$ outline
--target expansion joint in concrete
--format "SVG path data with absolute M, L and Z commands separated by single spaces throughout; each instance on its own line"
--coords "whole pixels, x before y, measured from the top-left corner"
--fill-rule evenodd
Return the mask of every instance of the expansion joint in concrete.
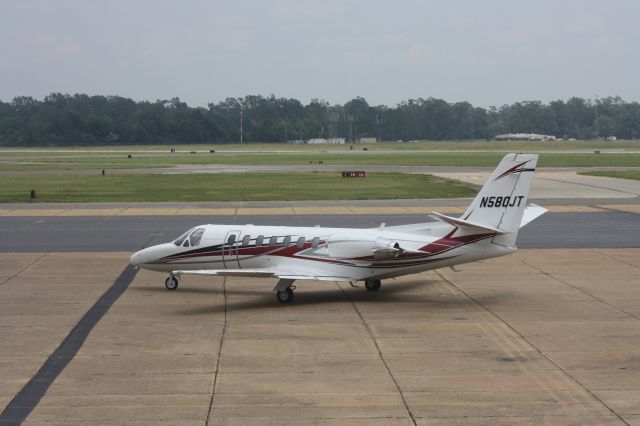
M 15 278 L 31 267 L 39 261 L 49 254 L 50 253 L 43 253 L 43 254 L 39 256 L 23 268 L 21 269 L 11 276 L 5 279 L 4 281 L 0 282 L 0 286 L 4 285 L 6 283 L 14 278 Z
M 76 355 L 95 326 L 130 285 L 139 270 L 131 265 L 127 265 L 113 284 L 94 304 L 83 316 L 51 355 L 46 360 L 36 373 L 21 389 L 0 414 L 0 423 L 21 424 L 39 403 L 51 385 Z
M 632 313 L 625 311 L 614 305 L 602 299 L 597 297 L 583 289 L 579 287 L 562 280 L 554 275 L 550 273 L 544 271 L 536 266 L 525 261 L 521 259 L 518 260 L 522 263 L 536 270 L 540 273 L 561 284 L 571 288 L 617 311 L 621 313 L 637 320 L 640 320 L 640 318 Z
M 223 288 L 224 310 L 224 317 L 223 328 L 220 340 L 218 351 L 211 392 L 211 396 L 208 408 L 207 417 L 206 415 L 205 425 L 208 425 L 210 421 L 213 408 L 214 399 L 218 380 L 220 365 L 220 361 L 225 337 L 227 328 L 227 307 L 226 284 L 226 277 L 223 277 L 223 281 L 222 284 Z
M 535 345 L 521 333 L 499 315 L 487 307 L 468 293 L 458 286 L 456 285 L 438 270 L 435 272 L 446 282 L 482 309 L 505 325 L 509 329 L 546 360 L 553 365 L 584 392 L 600 404 L 619 420 L 624 424 L 629 425 L 627 421 L 610 407 L 600 398 L 577 379 Z M 540 271 L 560 282 L 561 281 L 554 277 L 542 271 Z M 540 269 L 533 267 L 537 270 Z
M 349 301 L 357 314 L 375 346 L 379 357 L 384 365 L 387 372 L 392 380 L 403 403 L 406 410 L 414 425 L 417 426 L 417 422 L 409 406 L 397 380 L 391 370 L 372 331 L 369 325 L 358 308 L 356 304 L 347 292 L 336 282 L 337 286 L 342 293 Z
M 600 253 L 610 259 L 624 264 L 628 266 L 632 267 L 636 269 L 640 269 L 640 266 L 630 262 L 627 262 L 618 258 L 614 257 L 613 257 L 605 252 L 604 252 L 600 250 L 596 250 Z

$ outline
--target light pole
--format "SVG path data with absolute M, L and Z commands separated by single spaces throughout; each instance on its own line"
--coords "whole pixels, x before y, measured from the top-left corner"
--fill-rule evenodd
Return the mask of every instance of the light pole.
M 240 115 L 240 143 L 243 144 L 243 110 L 241 106 Z
M 596 94 L 595 99 L 595 124 L 596 136 L 596 140 L 599 140 L 599 136 L 598 117 L 598 94 Z

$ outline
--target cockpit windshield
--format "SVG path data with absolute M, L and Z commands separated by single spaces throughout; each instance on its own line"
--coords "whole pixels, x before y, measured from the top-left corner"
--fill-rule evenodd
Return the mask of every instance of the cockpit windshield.
M 189 238 L 191 245 L 191 246 L 195 246 L 199 245 L 205 230 L 203 229 L 205 228 L 199 228 L 194 231 L 191 234 Z
M 205 229 L 203 228 L 192 228 L 172 242 L 177 246 L 191 247 L 199 245 L 203 236 Z
M 193 228 L 190 229 L 175 240 L 174 241 L 173 243 L 177 246 L 181 246 L 184 241 L 189 235 L 193 230 Z

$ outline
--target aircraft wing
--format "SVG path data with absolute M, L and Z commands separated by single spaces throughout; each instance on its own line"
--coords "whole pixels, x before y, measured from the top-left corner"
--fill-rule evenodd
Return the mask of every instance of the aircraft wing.
M 206 275 L 239 277 L 272 278 L 299 280 L 339 281 L 354 281 L 353 277 L 326 275 L 320 271 L 302 270 L 298 268 L 294 271 L 275 268 L 251 268 L 247 269 L 214 269 L 192 270 L 177 270 L 173 271 L 174 274 L 183 275 Z

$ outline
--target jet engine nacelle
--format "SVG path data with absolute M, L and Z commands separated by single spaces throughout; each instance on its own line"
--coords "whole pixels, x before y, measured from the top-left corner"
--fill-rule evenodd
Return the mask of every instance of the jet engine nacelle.
M 405 251 L 401 247 L 399 242 L 380 237 L 374 240 L 363 240 L 347 235 L 334 235 L 329 239 L 327 247 L 329 256 L 338 259 L 357 259 L 365 261 L 370 260 L 372 256 L 375 260 L 389 259 L 395 258 Z
M 373 255 L 376 260 L 391 258 L 395 258 L 399 256 L 404 250 L 400 246 L 399 242 L 382 238 L 377 238 L 372 248 Z

